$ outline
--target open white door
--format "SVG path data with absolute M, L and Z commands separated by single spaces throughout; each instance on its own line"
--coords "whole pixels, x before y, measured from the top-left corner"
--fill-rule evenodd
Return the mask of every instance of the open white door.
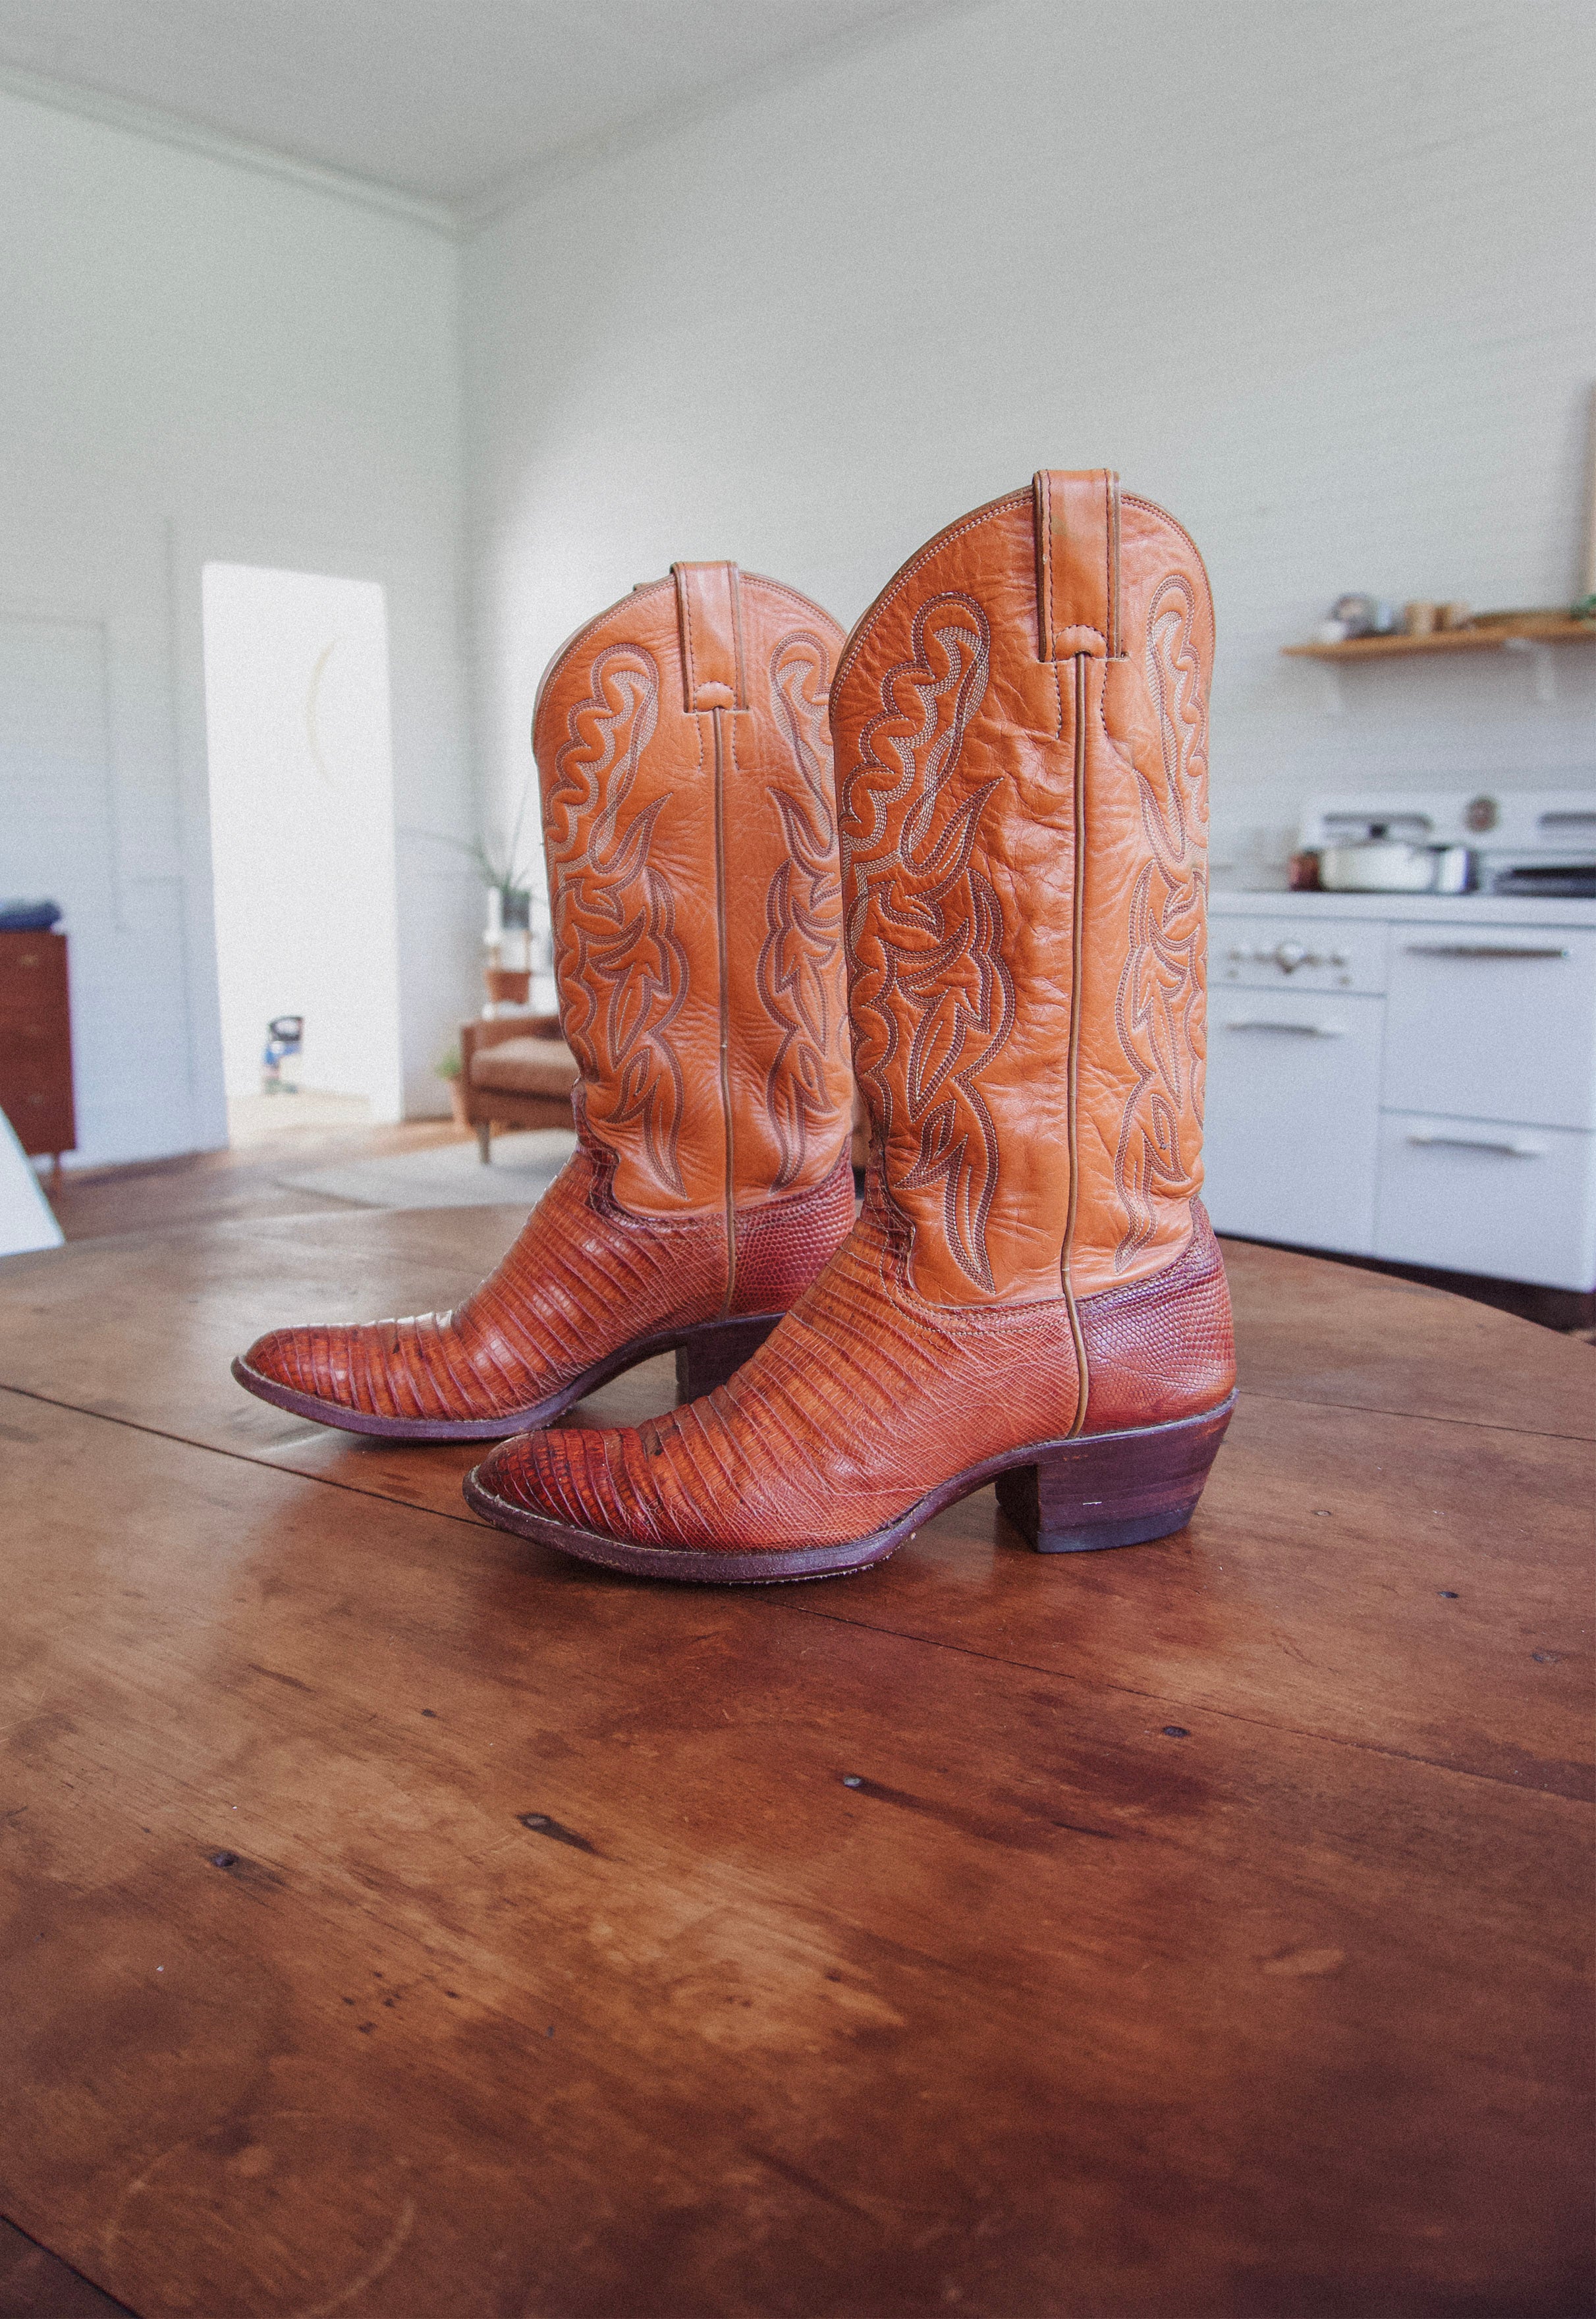
M 268 1025 L 281 1016 L 304 1017 L 303 1048 L 284 1072 L 301 1088 L 382 1123 L 402 1116 L 392 776 L 385 597 L 378 582 L 212 562 L 203 577 L 205 706 L 214 910 L 224 1072 L 230 1109 L 259 1105 Z

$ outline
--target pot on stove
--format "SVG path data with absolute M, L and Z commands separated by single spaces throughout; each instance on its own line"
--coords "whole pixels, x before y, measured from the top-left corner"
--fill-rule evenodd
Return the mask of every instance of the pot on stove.
M 1320 884 L 1326 890 L 1349 892 L 1462 892 L 1468 884 L 1468 860 L 1466 848 L 1426 846 L 1390 836 L 1385 825 L 1374 823 L 1366 840 L 1322 848 L 1320 856 Z

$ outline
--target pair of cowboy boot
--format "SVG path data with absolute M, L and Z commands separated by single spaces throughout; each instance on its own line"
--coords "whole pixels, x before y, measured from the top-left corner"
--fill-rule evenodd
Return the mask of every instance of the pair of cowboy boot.
M 457 1313 L 359 1329 L 277 1331 L 235 1365 L 241 1383 L 307 1416 L 412 1439 L 510 1435 L 467 1480 L 467 1499 L 491 1520 L 594 1562 L 666 1578 L 756 1583 L 850 1572 L 882 1559 L 941 1507 L 994 1478 L 1004 1511 L 1044 1552 L 1129 1544 L 1168 1535 L 1189 1519 L 1230 1417 L 1234 1366 L 1224 1270 L 1199 1199 L 1205 942 L 1206 700 L 1213 627 L 1205 573 L 1186 534 L 1108 475 L 1047 473 L 948 528 L 902 567 L 841 650 L 836 627 L 804 599 L 725 565 L 681 566 L 582 629 L 550 667 L 535 715 L 563 1025 L 580 1065 L 579 1150 L 499 1270 Z M 604 1376 L 672 1345 L 684 1405 L 642 1428 L 600 1431 L 546 1425 Z M 844 1013 L 870 1130 L 864 1211 L 852 1217 Z

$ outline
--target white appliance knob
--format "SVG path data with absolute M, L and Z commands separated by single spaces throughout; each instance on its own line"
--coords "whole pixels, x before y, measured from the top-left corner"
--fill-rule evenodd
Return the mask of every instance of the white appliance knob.
M 1285 972 L 1289 974 L 1306 960 L 1307 953 L 1303 944 L 1289 941 L 1283 941 L 1276 945 L 1273 954 L 1274 961 Z

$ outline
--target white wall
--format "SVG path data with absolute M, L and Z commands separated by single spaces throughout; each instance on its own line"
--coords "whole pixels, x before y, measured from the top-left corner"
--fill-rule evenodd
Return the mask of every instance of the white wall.
M 387 627 L 383 589 L 372 582 L 215 563 L 203 573 L 204 673 L 213 898 L 224 1077 L 229 1099 L 259 1095 L 267 1025 L 282 1015 L 303 1018 L 303 1046 L 284 1075 L 294 1085 L 368 1098 L 375 1121 L 397 1121 L 402 1106 Z
M 460 420 L 455 246 L 433 230 L 292 184 L 0 93 L 0 663 L 34 675 L 26 732 L 0 731 L 5 801 L 0 834 L 0 892 L 51 890 L 68 906 L 81 1164 L 134 1159 L 224 1141 L 206 816 L 199 574 L 207 559 L 269 564 L 381 582 L 390 616 L 406 1092 L 411 1109 L 444 1106 L 431 1068 L 472 1001 L 478 892 L 461 858 L 424 833 L 469 837 L 474 826 L 459 655 Z
M 1586 0 L 1240 0 L 1194 8 L 1188 0 L 998 0 L 589 168 L 487 227 L 466 250 L 464 291 L 479 721 L 489 785 L 507 795 L 525 775 L 532 697 L 542 663 L 579 619 L 677 557 L 732 557 L 794 582 L 851 621 L 908 552 L 947 520 L 1048 465 L 1113 465 L 1188 525 L 1211 565 L 1220 616 L 1213 750 L 1216 864 L 1277 874 L 1303 796 L 1330 785 L 1596 780 L 1596 652 L 1567 647 L 1545 701 L 1529 662 L 1499 657 L 1379 665 L 1339 677 L 1279 658 L 1347 588 L 1499 607 L 1569 601 L 1578 579 L 1587 393 L 1596 373 L 1596 13 Z
M 0 732 L 0 891 L 55 889 L 70 910 L 82 1161 L 131 1159 L 216 1142 L 224 1135 L 206 819 L 200 569 L 214 559 L 379 581 L 389 605 L 406 1107 L 443 1107 L 430 1068 L 474 997 L 480 891 L 458 852 L 476 824 L 459 657 L 461 506 L 469 480 L 475 717 L 491 822 L 512 817 L 537 673 L 573 625 L 674 557 L 730 556 L 791 580 L 851 620 L 904 555 L 949 518 L 1048 465 L 1111 463 L 1186 521 L 1210 560 L 1221 615 L 1213 744 L 1216 858 L 1252 875 L 1281 860 L 1302 796 L 1330 785 L 1592 780 L 1596 653 L 1569 648 L 1544 699 L 1528 660 L 1410 662 L 1326 677 L 1279 655 L 1345 587 L 1493 604 L 1556 602 L 1575 586 L 1588 387 L 1596 374 L 1596 255 L 1590 158 L 1596 117 L 1596 14 L 1584 0 L 1136 0 L 1108 13 L 1073 0 L 1002 0 L 959 12 L 580 171 L 456 246 L 426 225 L 0 93 L 0 670 L 15 681 Z

